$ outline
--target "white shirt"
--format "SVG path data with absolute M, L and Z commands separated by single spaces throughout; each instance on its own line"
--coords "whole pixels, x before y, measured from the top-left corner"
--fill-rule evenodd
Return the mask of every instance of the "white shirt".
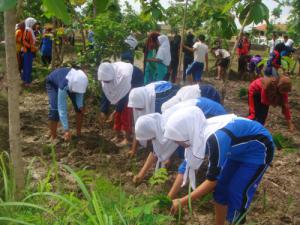
M 273 40 L 273 39 L 269 41 L 270 54 L 271 53 L 273 52 L 275 47 L 279 42 L 278 40 Z
M 215 55 L 217 56 L 221 55 L 223 59 L 230 57 L 230 54 L 227 50 L 223 49 L 218 49 L 215 51 Z
M 201 63 L 205 63 L 205 57 L 207 53 L 208 55 L 208 46 L 205 44 L 199 41 L 197 42 L 193 45 L 194 50 L 195 49 L 197 50 L 195 51 L 194 52 L 194 61 L 201 62 Z
M 289 47 L 293 47 L 294 41 L 292 39 L 288 39 L 285 43 L 285 46 Z

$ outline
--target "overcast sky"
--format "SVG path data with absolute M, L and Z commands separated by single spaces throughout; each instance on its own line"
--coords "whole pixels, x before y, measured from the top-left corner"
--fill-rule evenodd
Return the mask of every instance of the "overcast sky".
M 275 22 L 285 23 L 289 15 L 290 9 L 291 8 L 285 7 L 283 10 L 282 14 L 280 19 Z M 270 11 L 271 12 L 278 4 L 272 0 L 263 0 L 264 3 L 269 7 Z M 140 10 L 140 5 L 138 0 L 127 0 L 129 2 L 137 12 L 138 11 Z M 161 4 L 166 8 L 170 5 L 170 0 L 160 0 Z M 124 0 L 120 0 L 121 6 L 126 0 Z M 240 26 L 239 23 L 238 26 Z

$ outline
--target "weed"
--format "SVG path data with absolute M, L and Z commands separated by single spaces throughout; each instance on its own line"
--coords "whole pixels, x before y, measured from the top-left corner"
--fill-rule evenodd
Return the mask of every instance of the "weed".
M 161 168 L 157 170 L 156 170 L 152 177 L 150 178 L 149 183 L 152 186 L 163 184 L 168 180 L 168 174 L 166 168 Z
M 298 151 L 297 147 L 295 143 L 292 138 L 288 138 L 284 136 L 280 133 L 275 133 L 273 136 L 273 140 L 277 149 L 282 149 L 286 152 L 284 153 L 293 153 Z
M 246 88 L 242 87 L 241 89 L 240 87 L 239 93 L 239 97 L 240 99 L 246 96 L 247 96 L 248 92 Z

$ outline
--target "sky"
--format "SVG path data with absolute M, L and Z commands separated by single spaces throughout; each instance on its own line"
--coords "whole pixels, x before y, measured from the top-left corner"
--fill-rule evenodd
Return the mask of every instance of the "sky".
M 276 22 L 284 23 L 286 22 L 289 15 L 290 9 L 289 7 L 284 7 L 283 10 L 282 14 L 280 19 L 276 20 Z M 272 11 L 278 4 L 272 0 L 263 0 L 263 1 L 269 8 L 270 12 L 272 12 Z M 138 0 L 127 0 L 133 7 L 136 11 L 139 11 L 140 9 L 140 5 Z M 162 5 L 162 6 L 166 8 L 169 6 L 170 6 L 170 2 L 173 2 L 169 0 L 162 0 L 160 1 Z M 126 0 L 120 0 L 121 5 L 123 5 Z M 237 26 L 240 27 L 240 25 L 237 19 Z

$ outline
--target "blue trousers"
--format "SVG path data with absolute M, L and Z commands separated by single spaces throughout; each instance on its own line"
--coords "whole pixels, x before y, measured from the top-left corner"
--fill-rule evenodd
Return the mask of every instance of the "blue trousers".
M 255 192 L 268 166 L 267 164 L 262 165 L 258 165 L 249 163 L 240 162 L 228 159 L 225 163 L 221 174 L 216 186 L 214 194 L 214 200 L 219 204 L 228 206 L 227 219 L 230 223 L 236 223 L 240 218 L 246 211 L 249 207 L 252 200 Z
M 193 78 L 193 81 L 196 82 L 200 81 L 202 76 L 204 67 L 204 63 L 199 62 L 195 61 L 193 63 L 189 65 L 186 71 L 186 75 L 188 75 L 192 74 Z
M 55 121 L 59 121 L 58 104 L 58 89 L 53 86 L 50 82 L 46 81 L 46 87 L 48 96 L 49 104 L 49 112 L 48 116 L 49 120 Z M 76 98 L 75 93 L 72 93 L 68 92 L 68 96 L 70 97 L 71 101 L 76 112 L 80 112 L 79 108 L 77 106 L 76 102 Z
M 24 52 L 23 65 L 23 70 L 22 75 L 21 77 L 25 84 L 30 84 L 32 80 L 32 66 L 34 55 L 32 52 L 28 51 L 25 54 Z

